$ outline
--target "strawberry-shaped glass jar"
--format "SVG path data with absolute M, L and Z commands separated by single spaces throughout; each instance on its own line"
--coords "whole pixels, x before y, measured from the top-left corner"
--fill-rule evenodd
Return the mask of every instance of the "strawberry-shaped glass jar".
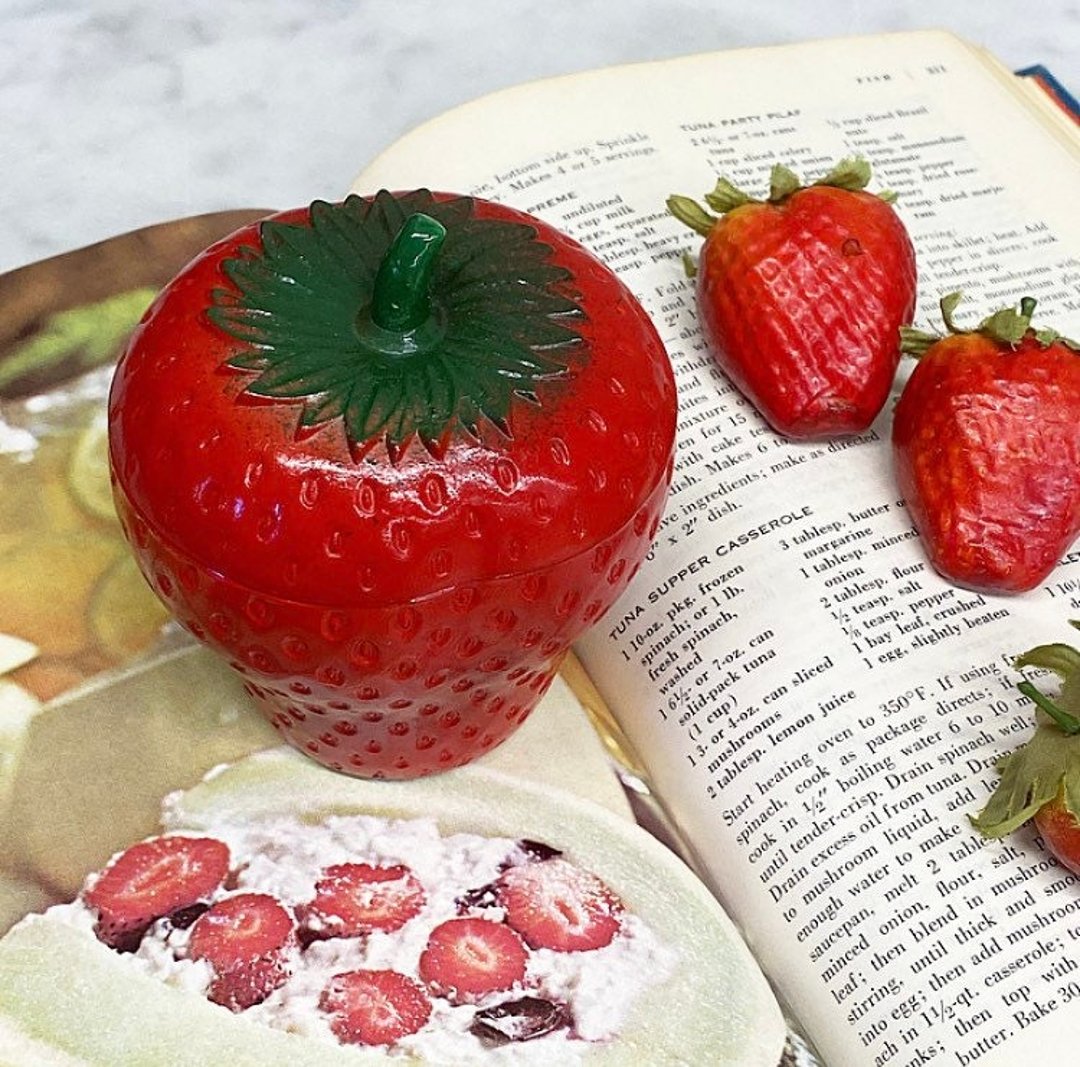
M 671 368 L 654 326 L 627 288 L 587 250 L 536 219 L 489 201 L 419 191 L 312 204 L 240 230 L 207 250 L 166 287 L 138 327 L 118 367 L 110 397 L 110 457 L 120 518 L 147 580 L 188 630 L 226 655 L 283 738 L 330 767 L 367 777 L 415 777 L 464 764 L 499 743 L 526 718 L 549 684 L 568 645 L 607 610 L 634 574 L 656 533 L 671 476 L 677 404 Z

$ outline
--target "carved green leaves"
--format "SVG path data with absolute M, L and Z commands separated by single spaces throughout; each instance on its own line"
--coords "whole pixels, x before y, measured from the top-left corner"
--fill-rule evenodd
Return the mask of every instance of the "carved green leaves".
M 477 217 L 474 200 L 462 197 L 440 200 L 425 190 L 395 196 L 385 191 L 370 200 L 351 195 L 342 204 L 312 203 L 308 225 L 269 220 L 260 226 L 261 245 L 223 263 L 233 288 L 216 289 L 209 319 L 244 344 L 225 364 L 229 369 L 253 374 L 243 390 L 252 397 L 300 403 L 299 432 L 309 432 L 340 418 L 354 456 L 362 456 L 381 441 L 395 459 L 415 436 L 437 456 L 456 432 L 477 438 L 484 419 L 508 435 L 514 400 L 540 403 L 539 385 L 567 378 L 573 363 L 584 358 L 586 346 L 574 326 L 585 314 L 575 301 L 569 272 L 552 261 L 554 253 L 531 226 L 501 219 Z

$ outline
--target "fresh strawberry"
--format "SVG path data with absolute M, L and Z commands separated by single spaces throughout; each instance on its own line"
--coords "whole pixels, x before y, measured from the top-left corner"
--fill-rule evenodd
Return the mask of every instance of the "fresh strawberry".
M 498 899 L 505 909 L 507 924 L 520 933 L 530 947 L 567 951 L 593 950 L 609 944 L 620 928 L 622 904 L 612 890 L 598 877 L 566 860 L 555 858 L 546 861 L 511 867 L 500 876 L 498 883 Z
M 1080 346 L 1048 330 L 1035 332 L 1030 325 L 1035 300 L 1023 299 L 1019 312 L 1010 308 L 990 316 L 970 332 L 958 329 L 951 319 L 960 295 L 953 294 L 940 301 L 948 337 L 905 331 L 905 350 L 920 357 L 895 409 L 892 437 L 896 476 L 912 519 L 934 568 L 954 583 L 980 591 L 1011 593 L 1032 589 L 1044 581 L 1080 531 Z
M 506 925 L 478 918 L 455 918 L 444 922 L 432 930 L 419 962 L 419 975 L 432 991 L 454 1001 L 467 1001 L 491 992 L 508 990 L 524 979 L 529 954 L 520 937 Z
M 311 939 L 322 939 L 359 936 L 377 930 L 388 932 L 397 930 L 420 911 L 427 899 L 423 887 L 405 865 L 377 866 L 361 863 L 346 863 L 326 868 L 317 884 L 315 899 L 301 910 L 301 919 L 305 936 Z
M 543 223 L 501 205 L 439 193 L 382 194 L 288 212 L 235 233 L 192 262 L 150 308 L 115 371 L 110 398 L 110 453 L 119 515 L 147 579 L 188 629 L 218 649 L 247 680 L 248 690 L 285 739 L 330 767 L 367 777 L 413 777 L 452 768 L 489 751 L 522 723 L 545 692 L 568 646 L 615 601 L 639 566 L 657 529 L 671 476 L 676 414 L 674 378 L 660 337 L 629 289 L 585 249 Z
M 261 1002 L 288 978 L 287 953 L 294 940 L 294 925 L 292 917 L 276 898 L 267 894 L 243 893 L 220 900 L 195 921 L 191 929 L 189 944 L 190 959 L 207 961 L 215 972 L 208 994 L 209 999 L 234 1011 L 239 1011 Z
M 228 872 L 230 859 L 228 847 L 218 839 L 197 837 L 165 836 L 137 843 L 116 857 L 84 894 L 84 903 L 97 911 L 96 934 L 102 941 L 119 950 L 133 950 L 150 924 L 157 919 L 196 904 L 214 892 L 223 882 Z
M 1063 682 L 1056 702 L 1026 680 L 1017 687 L 1041 710 L 1033 737 L 1000 763 L 1001 780 L 981 813 L 971 821 L 987 838 L 1001 838 L 1032 818 L 1047 848 L 1068 869 L 1080 875 L 1080 650 L 1066 644 L 1058 643 L 1033 648 L 1016 659 L 1017 667 L 1032 666 L 1054 671 Z M 1080 630 L 1080 621 L 1071 624 Z
M 705 198 L 715 217 L 688 198 L 673 195 L 667 205 L 675 216 L 705 237 L 697 272 L 697 303 L 705 337 L 720 367 L 777 432 L 795 438 L 822 438 L 865 431 L 885 404 L 899 361 L 899 327 L 911 321 L 915 301 L 916 273 L 913 247 L 904 225 L 886 199 L 863 191 L 871 178 L 869 164 L 858 158 L 840 162 L 826 177 L 807 187 L 786 167 L 774 166 L 768 200 L 754 200 L 723 178 Z
M 358 970 L 334 975 L 320 997 L 319 1008 L 332 1016 L 330 1027 L 339 1039 L 346 1044 L 388 1045 L 421 1029 L 427 1022 L 431 1012 L 431 1002 L 423 989 L 406 975 L 390 970 Z

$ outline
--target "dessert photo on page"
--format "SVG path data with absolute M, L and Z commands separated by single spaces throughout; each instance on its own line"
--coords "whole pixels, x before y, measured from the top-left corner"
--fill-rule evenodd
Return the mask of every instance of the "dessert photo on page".
M 447 110 L 396 140 L 341 188 L 293 205 L 235 207 L 145 227 L 0 274 L 0 982 L 0 1065 L 191 1066 L 210 1064 L 688 1064 L 721 1067 L 1006 1067 L 1071 1056 L 1080 1019 L 1080 634 L 1080 115 L 1050 71 L 1021 76 L 979 46 L 944 30 L 918 30 L 698 54 L 533 81 Z

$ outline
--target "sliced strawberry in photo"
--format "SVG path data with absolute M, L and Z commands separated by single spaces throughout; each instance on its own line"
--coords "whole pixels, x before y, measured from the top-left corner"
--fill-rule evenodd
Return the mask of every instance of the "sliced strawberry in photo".
M 344 1044 L 390 1045 L 401 1038 L 418 1031 L 426 1024 L 431 1013 L 431 1001 L 419 984 L 401 973 L 391 970 L 358 970 L 334 975 L 319 999 L 319 1009 L 332 1016 L 330 1024 L 332 1031 Z
M 277 899 L 267 894 L 242 893 L 217 902 L 195 922 L 191 929 L 189 952 L 191 959 L 208 961 L 215 974 L 208 993 L 209 1000 L 238 1012 L 261 1002 L 288 978 L 287 952 L 294 939 L 294 923 L 292 917 Z
M 498 884 L 499 901 L 506 910 L 506 923 L 519 933 L 530 947 L 566 951 L 584 951 L 600 948 L 610 943 L 619 929 L 623 905 L 611 889 L 598 877 L 566 860 L 557 858 L 510 868 L 501 875 Z
M 453 1001 L 465 1001 L 492 992 L 508 990 L 524 979 L 529 953 L 520 937 L 506 925 L 482 919 L 465 917 L 448 920 L 432 930 L 419 962 L 419 975 L 432 991 Z
M 900 327 L 911 323 L 916 297 L 917 275 L 914 246 L 889 192 L 870 194 L 871 168 L 865 159 L 854 157 L 839 161 L 826 175 L 806 185 L 791 169 L 777 163 L 770 171 L 768 196 L 755 199 L 722 176 L 704 198 L 711 212 L 683 195 L 668 198 L 670 213 L 705 238 L 696 274 L 697 306 L 704 337 L 719 367 L 778 433 L 796 439 L 823 439 L 867 431 L 886 403 L 900 358 Z
M 229 870 L 230 856 L 227 845 L 213 838 L 166 836 L 139 842 L 116 857 L 84 894 L 84 903 L 97 911 L 96 933 L 100 940 L 121 951 L 134 951 L 145 930 L 157 919 L 198 903 L 214 892 L 223 882 Z
M 326 867 L 316 885 L 315 898 L 302 909 L 300 918 L 304 937 L 309 940 L 359 936 L 376 930 L 390 932 L 400 928 L 420 911 L 426 900 L 424 889 L 409 868 L 404 865 L 376 866 L 364 863 L 347 863 Z

